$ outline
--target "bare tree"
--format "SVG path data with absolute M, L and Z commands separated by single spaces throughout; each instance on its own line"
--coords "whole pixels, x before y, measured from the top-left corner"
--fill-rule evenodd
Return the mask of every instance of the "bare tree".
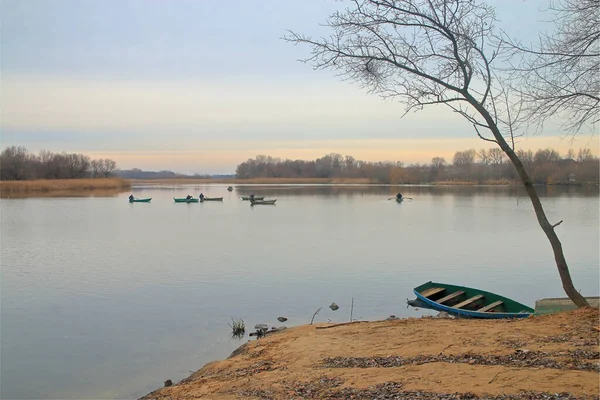
M 590 149 L 580 149 L 577 156 L 577 161 L 579 162 L 583 162 L 592 161 L 596 159 L 592 154 Z
M 432 168 L 437 169 L 444 167 L 446 163 L 445 159 L 442 157 L 434 157 L 431 162 Z
M 528 45 L 510 38 L 505 33 L 503 36 L 510 49 L 515 51 L 519 57 L 514 66 L 517 77 L 515 88 L 522 96 L 524 107 L 523 117 L 531 122 L 542 124 L 549 118 L 559 115 L 565 118 L 564 128 L 574 135 L 586 125 L 599 123 L 600 101 L 600 19 L 600 0 L 553 0 L 548 11 L 554 16 L 551 22 L 556 29 L 550 34 L 540 34 L 538 45 Z
M 488 150 L 488 156 L 490 164 L 495 165 L 502 165 L 505 159 L 505 155 L 500 148 L 493 148 Z
M 102 160 L 102 171 L 104 175 L 105 179 L 106 178 L 110 177 L 113 172 L 116 168 L 116 162 L 113 160 L 109 159 L 106 159 Z
M 468 166 L 472 165 L 475 161 L 476 154 L 477 154 L 476 150 L 472 149 L 467 150 L 463 151 L 458 151 L 454 154 L 453 159 L 453 164 L 457 166 Z
M 492 162 L 491 161 L 487 150 L 482 148 L 482 149 L 479 150 L 478 155 L 481 163 L 487 165 L 488 165 Z
M 99 176 L 101 169 L 101 164 L 102 164 L 101 160 L 97 160 L 95 159 L 91 161 L 90 166 L 91 173 L 93 178 L 97 178 Z
M 500 49 L 496 40 L 494 8 L 468 0 L 352 0 L 348 9 L 332 14 L 325 25 L 334 31 L 329 37 L 317 39 L 291 32 L 284 39 L 293 43 L 311 45 L 312 53 L 304 62 L 309 62 L 317 69 L 334 69 L 343 76 L 384 97 L 401 98 L 405 103 L 408 111 L 432 104 L 448 106 L 472 124 L 480 138 L 497 144 L 513 163 L 531 201 L 539 223 L 551 245 L 564 290 L 577 306 L 588 305 L 584 297 L 574 288 L 561 243 L 554 228 L 561 223 L 551 224 L 546 217 L 542 204 L 527 172 L 514 150 L 515 115 L 511 113 L 506 101 L 509 97 L 497 78 L 494 63 Z M 507 137 L 503 137 L 503 130 L 507 132 Z

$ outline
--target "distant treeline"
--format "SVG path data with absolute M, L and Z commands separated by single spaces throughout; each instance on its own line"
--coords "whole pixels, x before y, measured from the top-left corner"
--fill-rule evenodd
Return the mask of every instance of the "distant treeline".
M 14 146 L 5 148 L 0 155 L 0 180 L 24 180 L 47 179 L 73 179 L 94 178 L 101 177 L 106 178 L 112 176 L 113 172 L 116 168 L 116 162 L 110 159 L 92 159 L 82 154 L 54 153 L 43 150 L 37 155 L 28 152 L 25 147 L 17 146 Z
M 146 171 L 136 168 L 128 170 L 120 170 L 115 173 L 119 177 L 127 179 L 142 179 L 146 180 L 153 179 L 209 179 L 217 177 L 221 176 L 213 176 L 206 174 L 198 174 L 198 173 L 191 175 L 176 173 L 172 171 L 168 170 L 154 171 Z
M 518 181 L 515 169 L 500 149 L 489 149 L 457 151 L 450 164 L 442 157 L 434 157 L 429 164 L 413 164 L 406 166 L 401 162 L 369 162 L 358 160 L 353 157 L 332 153 L 313 161 L 284 159 L 261 155 L 239 164 L 236 170 L 236 178 L 242 179 L 255 178 L 366 178 L 378 183 L 399 184 L 425 183 L 432 182 L 470 182 L 479 184 Z M 545 184 L 578 184 L 599 182 L 599 159 L 593 155 L 589 149 L 581 149 L 577 154 L 572 150 L 563 158 L 555 149 L 539 149 L 537 152 L 518 150 L 517 154 L 530 173 L 534 183 Z

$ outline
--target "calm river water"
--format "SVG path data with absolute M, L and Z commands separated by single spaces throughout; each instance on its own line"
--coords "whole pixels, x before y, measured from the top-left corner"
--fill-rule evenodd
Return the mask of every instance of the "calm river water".
M 227 357 L 241 343 L 229 337 L 231 317 L 242 318 L 249 328 L 260 322 L 278 326 L 277 316 L 289 317 L 288 326 L 308 323 L 316 308 L 323 307 L 315 321 L 348 321 L 352 297 L 356 319 L 382 319 L 392 314 L 402 317 L 419 316 L 425 312 L 406 308 L 406 298 L 414 298 L 411 288 L 430 280 L 471 286 L 498 293 L 533 306 L 537 298 L 563 296 L 549 243 L 538 225 L 531 205 L 521 188 L 490 187 L 236 186 L 230 194 L 224 185 L 133 188 L 135 197 L 153 197 L 151 204 L 128 204 L 128 192 L 111 197 L 1 199 L 1 371 L 0 394 L 3 399 L 50 398 L 135 398 L 161 386 L 165 379 L 180 380 L 210 361 Z M 599 189 L 541 188 L 542 201 L 552 222 L 565 221 L 557 228 L 577 287 L 586 297 L 599 294 Z M 202 193 L 208 196 L 224 196 L 224 201 L 199 204 L 175 204 L 171 198 Z M 239 196 L 252 192 L 278 199 L 275 206 L 251 206 Z M 399 191 L 413 199 L 400 204 L 387 199 Z M 341 307 L 335 313 L 327 307 L 333 301 Z

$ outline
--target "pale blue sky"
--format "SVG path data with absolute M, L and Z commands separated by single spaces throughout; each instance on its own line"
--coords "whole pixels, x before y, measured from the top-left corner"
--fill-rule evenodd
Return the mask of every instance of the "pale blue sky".
M 477 139 L 469 125 L 444 109 L 434 108 L 401 119 L 403 104 L 385 102 L 334 76 L 332 71 L 313 71 L 311 67 L 296 60 L 306 55 L 309 48 L 291 45 L 280 39 L 288 29 L 315 36 L 325 31 L 318 24 L 344 3 L 327 0 L 267 0 L 261 1 L 171 0 L 1 0 L 0 11 L 2 85 L 0 89 L 2 147 L 19 144 L 31 150 L 72 151 L 115 159 L 121 168 L 170 169 L 181 172 L 232 173 L 239 162 L 259 154 L 293 158 L 314 158 L 333 151 L 364 159 L 427 162 L 435 155 L 450 157 L 457 150 L 490 146 Z M 534 40 L 542 26 L 537 22 L 549 16 L 539 13 L 544 1 L 499 0 L 494 2 L 503 28 L 524 39 Z M 553 132 L 523 143 L 523 147 L 569 147 L 568 143 L 557 141 Z M 570 146 L 576 149 L 591 144 L 587 135 Z

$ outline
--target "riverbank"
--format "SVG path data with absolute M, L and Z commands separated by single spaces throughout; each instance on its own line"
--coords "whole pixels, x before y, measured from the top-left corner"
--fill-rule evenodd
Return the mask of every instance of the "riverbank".
M 3 198 L 12 194 L 23 194 L 39 192 L 87 191 L 104 190 L 125 190 L 131 188 L 131 181 L 119 178 L 93 178 L 88 179 L 65 179 L 33 180 L 11 181 L 0 181 L 0 194 Z
M 132 184 L 156 184 L 176 184 L 180 185 L 185 184 L 195 185 L 206 184 L 253 185 L 307 185 L 311 184 L 318 185 L 387 185 L 392 186 L 415 185 L 446 186 L 522 186 L 521 181 L 512 181 L 504 179 L 492 179 L 481 182 L 456 180 L 414 183 L 382 183 L 376 179 L 362 178 L 251 178 L 247 179 L 231 178 L 159 178 L 157 179 L 129 179 Z M 536 186 L 598 186 L 598 183 L 575 183 L 569 184 L 555 183 L 553 184 L 536 184 Z
M 335 185 L 345 184 L 360 185 L 389 185 L 396 186 L 405 185 L 405 183 L 389 184 L 383 184 L 375 179 L 363 178 L 251 178 L 247 179 L 229 178 L 168 178 L 164 179 L 131 179 L 132 184 L 231 184 L 235 184 L 239 185 L 250 184 L 254 185 L 258 184 L 273 185 L 271 184 L 288 185 L 301 185 L 312 184 Z M 472 181 L 441 181 L 439 182 L 420 183 L 418 184 L 435 185 L 475 186 L 479 183 Z M 520 183 L 504 180 L 490 180 L 481 184 L 500 186 L 515 185 Z
M 228 359 L 209 363 L 189 377 L 172 386 L 163 388 L 144 396 L 144 400 L 158 400 L 192 398 L 223 400 L 228 399 L 414 399 L 521 399 L 599 399 L 599 309 L 587 308 L 562 313 L 518 320 L 469 320 L 426 318 L 400 319 L 339 325 L 321 324 L 294 327 L 245 344 L 232 353 Z

